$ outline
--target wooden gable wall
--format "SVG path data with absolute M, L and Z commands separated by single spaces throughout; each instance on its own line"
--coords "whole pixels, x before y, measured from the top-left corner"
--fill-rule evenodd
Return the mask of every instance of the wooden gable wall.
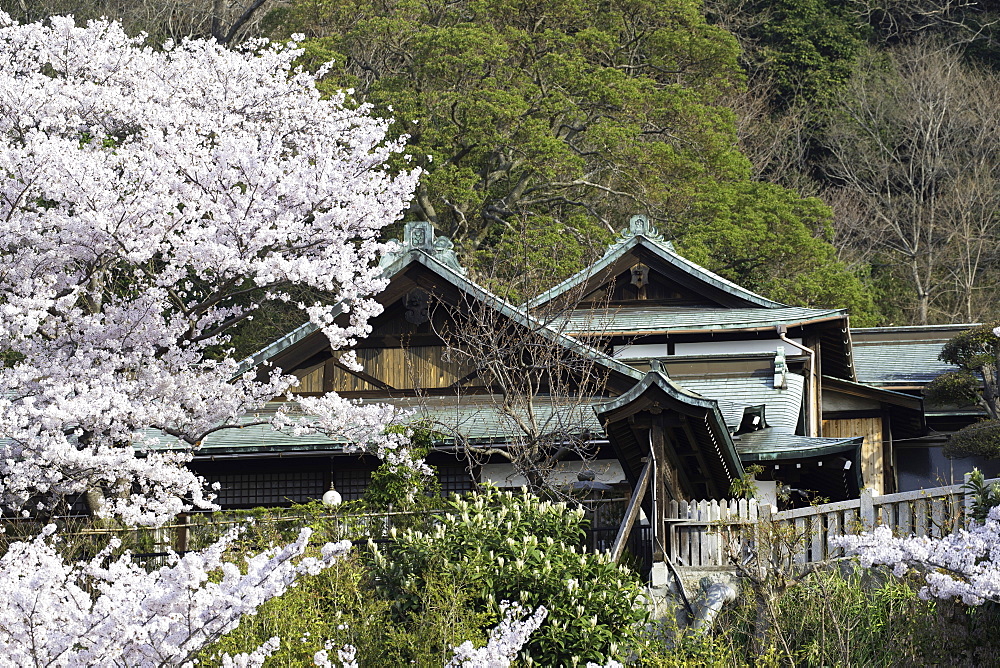
M 640 303 L 644 305 L 683 306 L 705 305 L 708 301 L 705 297 L 671 279 L 651 266 L 632 258 L 633 262 L 628 268 L 619 272 L 603 285 L 587 294 L 579 304 L 585 307 L 618 306 Z
M 417 391 L 483 387 L 469 365 L 447 353 L 447 348 L 428 320 L 415 323 L 411 320 L 422 320 L 424 316 L 413 317 L 413 310 L 408 308 L 404 298 L 395 304 L 387 305 L 386 311 L 374 321 L 372 334 L 357 345 L 354 351 L 364 370 L 360 373 L 350 370 L 333 357 L 328 348 L 322 349 L 325 339 L 318 334 L 316 355 L 309 359 L 309 363 L 291 371 L 302 380 L 298 391 L 304 393 L 318 393 L 334 391 L 347 396 L 355 394 L 390 394 L 397 390 L 402 394 L 409 394 Z M 443 312 L 432 314 L 438 321 L 447 318 Z

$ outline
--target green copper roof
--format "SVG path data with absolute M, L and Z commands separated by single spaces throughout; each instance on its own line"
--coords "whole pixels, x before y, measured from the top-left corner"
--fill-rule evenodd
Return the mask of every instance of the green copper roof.
M 528 302 L 529 308 L 535 308 L 552 300 L 595 277 L 601 277 L 607 274 L 608 269 L 637 246 L 642 246 L 664 262 L 710 286 L 714 287 L 742 300 L 749 306 L 768 308 L 780 308 L 784 305 L 761 296 L 734 283 L 690 261 L 676 253 L 672 244 L 664 240 L 645 216 L 633 216 L 630 221 L 629 228 L 623 231 L 619 240 L 610 245 L 604 256 L 595 263 Z
M 743 434 L 735 438 L 736 449 L 743 461 L 761 461 L 795 459 L 841 453 L 854 453 L 862 443 L 863 437 L 837 438 L 810 437 L 777 432 L 769 427 L 758 431 Z
M 601 415 L 615 411 L 631 403 L 644 394 L 650 388 L 655 386 L 659 388 L 675 400 L 685 404 L 705 409 L 717 414 L 719 424 L 724 424 L 724 420 L 715 400 L 703 396 L 679 384 L 662 371 L 654 370 L 647 373 L 638 384 L 632 387 L 628 392 L 601 405 L 595 406 L 595 410 Z
M 789 374 L 787 389 L 777 389 L 773 387 L 773 375 L 757 376 L 686 378 L 679 381 L 684 387 L 717 401 L 730 431 L 735 431 L 741 424 L 746 407 L 765 405 L 765 422 L 777 432 L 791 434 L 795 431 L 801 412 L 804 378 L 796 374 Z
M 432 397 L 376 400 L 376 403 L 392 405 L 397 411 L 399 424 L 422 424 L 436 432 L 439 445 L 448 445 L 463 441 L 477 442 L 492 441 L 510 442 L 516 440 L 518 419 L 527 420 L 527 407 L 502 410 L 502 398 L 494 395 L 469 395 L 461 397 Z M 320 434 L 296 435 L 275 431 L 265 424 L 216 431 L 206 437 L 197 456 L 228 455 L 279 452 L 289 453 L 322 451 L 336 454 L 345 451 L 346 440 Z M 589 432 L 600 439 L 604 433 L 592 406 L 607 401 L 607 397 L 597 397 L 581 400 L 571 398 L 540 395 L 535 397 L 531 407 L 533 424 L 543 435 L 577 435 Z M 272 416 L 283 402 L 271 402 L 257 414 L 242 417 L 241 423 L 247 424 Z M 188 449 L 175 439 L 151 430 L 146 436 L 162 438 L 157 450 Z
M 839 309 L 814 309 L 801 307 L 759 308 L 724 308 L 712 306 L 653 306 L 579 310 L 573 311 L 564 316 L 565 330 L 571 333 L 599 333 L 611 335 L 615 334 L 720 330 L 758 330 L 771 329 L 780 324 L 792 327 L 819 321 L 844 318 L 846 311 Z M 556 322 L 555 326 L 562 327 L 562 322 Z
M 459 440 L 512 442 L 524 437 L 518 424 L 529 424 L 537 428 L 539 433 L 551 436 L 577 435 L 589 432 L 599 439 L 603 436 L 603 430 L 592 407 L 605 401 L 607 397 L 577 398 L 573 397 L 541 395 L 534 397 L 528 414 L 528 406 L 504 406 L 503 396 L 495 395 L 468 395 L 463 397 L 432 397 L 416 399 L 391 400 L 391 404 L 399 408 L 412 411 L 410 422 L 427 424 L 437 434 L 440 443 L 449 444 Z
M 854 340 L 853 355 L 858 382 L 879 386 L 906 385 L 924 385 L 943 373 L 957 370 L 957 367 L 937 359 L 945 341 L 889 341 L 867 342 Z

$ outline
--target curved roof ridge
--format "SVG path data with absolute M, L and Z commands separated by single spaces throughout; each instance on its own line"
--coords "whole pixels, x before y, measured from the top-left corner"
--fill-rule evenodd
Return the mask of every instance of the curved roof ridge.
M 622 230 L 620 238 L 610 245 L 604 255 L 596 262 L 571 276 L 549 290 L 526 302 L 525 307 L 535 308 L 552 300 L 608 270 L 619 259 L 638 245 L 644 246 L 668 263 L 703 282 L 709 284 L 753 305 L 765 308 L 782 308 L 788 305 L 768 299 L 718 275 L 678 254 L 672 243 L 664 238 L 645 215 L 633 215 L 630 220 L 628 228 Z

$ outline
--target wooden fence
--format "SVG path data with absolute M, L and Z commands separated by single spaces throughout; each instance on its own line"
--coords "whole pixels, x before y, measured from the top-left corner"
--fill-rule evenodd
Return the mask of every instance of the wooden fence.
M 295 509 L 275 509 L 258 515 L 241 511 L 180 514 L 172 523 L 155 528 L 143 527 L 96 528 L 88 516 L 64 520 L 60 535 L 65 553 L 70 559 L 85 560 L 107 545 L 108 538 L 116 538 L 122 543 L 117 553 L 128 550 L 136 560 L 152 568 L 166 564 L 171 552 L 183 553 L 204 548 L 214 543 L 231 529 L 242 528 L 240 543 L 248 549 L 259 550 L 270 544 L 289 543 L 296 539 L 301 528 L 308 526 L 313 529 L 313 543 L 347 540 L 354 542 L 356 549 L 365 550 L 370 541 L 377 544 L 393 542 L 395 531 L 410 529 L 429 531 L 442 516 L 455 511 L 446 508 L 429 510 L 340 513 L 298 514 Z M 588 552 L 608 552 L 614 543 L 628 499 L 595 500 L 585 506 L 589 526 L 580 546 Z M 626 545 L 632 565 L 647 575 L 651 564 L 651 528 L 636 526 Z M 0 533 L 0 555 L 5 551 L 7 542 L 36 534 L 41 527 L 36 523 L 19 522 L 15 530 Z
M 344 540 L 352 540 L 360 550 L 365 548 L 369 540 L 378 543 L 389 542 L 393 532 L 410 528 L 428 530 L 446 510 L 342 514 L 328 513 L 303 515 L 291 510 L 279 508 L 258 516 L 243 512 L 225 512 L 180 514 L 173 523 L 154 528 L 144 527 L 96 527 L 89 517 L 63 519 L 60 533 L 61 551 L 70 560 L 88 560 L 106 546 L 109 538 L 117 538 L 121 544 L 115 555 L 128 550 L 137 561 L 155 568 L 166 563 L 170 552 L 183 553 L 208 547 L 233 528 L 242 528 L 239 544 L 249 550 L 261 550 L 272 544 L 282 544 L 294 541 L 302 528 L 308 526 L 313 528 L 313 543 Z M 8 543 L 35 534 L 40 527 L 37 522 L 16 522 L 0 535 L 0 554 L 6 551 Z
M 941 537 L 963 526 L 969 516 L 972 498 L 960 484 L 917 491 L 877 496 L 866 489 L 858 499 L 777 512 L 770 505 L 746 500 L 671 502 L 667 513 L 668 553 L 678 567 L 724 567 L 746 558 L 762 539 L 771 543 L 770 549 L 781 553 L 778 558 L 789 565 L 816 562 L 841 556 L 839 549 L 829 547 L 829 538 L 859 533 L 879 525 L 889 526 L 896 535 Z M 995 478 L 986 483 L 1000 482 Z

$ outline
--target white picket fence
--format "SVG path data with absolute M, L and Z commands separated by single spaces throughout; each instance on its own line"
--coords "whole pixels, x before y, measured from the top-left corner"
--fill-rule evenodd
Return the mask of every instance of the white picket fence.
M 754 547 L 753 542 L 761 540 L 760 533 L 747 530 L 755 526 L 766 527 L 770 533 L 771 549 L 781 550 L 780 560 L 789 564 L 807 564 L 841 556 L 839 550 L 830 548 L 829 539 L 836 536 L 859 533 L 879 525 L 890 526 L 897 535 L 943 536 L 962 526 L 969 514 L 972 500 L 960 484 L 917 491 L 876 496 L 866 489 L 858 499 L 777 512 L 770 505 L 751 500 L 672 501 L 667 512 L 668 552 L 675 565 L 682 567 L 725 567 L 746 556 Z M 1000 482 L 995 478 L 986 483 Z

